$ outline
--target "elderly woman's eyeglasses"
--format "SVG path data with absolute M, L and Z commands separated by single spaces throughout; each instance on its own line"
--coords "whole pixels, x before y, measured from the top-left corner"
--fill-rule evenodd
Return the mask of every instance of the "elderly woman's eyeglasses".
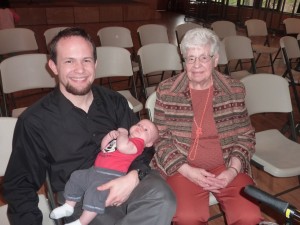
M 212 56 L 208 55 L 202 55 L 198 57 L 193 56 L 189 56 L 185 58 L 185 62 L 189 64 L 193 64 L 195 63 L 197 59 L 202 63 L 206 63 L 210 61 L 213 56 L 212 54 Z

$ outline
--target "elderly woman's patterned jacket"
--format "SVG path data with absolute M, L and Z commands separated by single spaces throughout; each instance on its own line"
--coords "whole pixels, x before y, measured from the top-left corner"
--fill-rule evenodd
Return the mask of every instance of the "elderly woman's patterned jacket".
M 185 72 L 159 83 L 157 91 L 157 98 L 154 115 L 155 119 L 154 121 L 159 130 L 160 138 L 155 145 L 156 152 L 152 160 L 151 165 L 160 171 L 163 176 L 169 176 L 174 174 L 182 164 L 187 163 L 187 158 L 190 147 L 192 143 L 191 134 L 194 113 L 193 112 L 191 98 L 188 84 L 189 80 Z M 255 134 L 246 109 L 244 100 L 245 96 L 245 89 L 242 83 L 218 72 L 214 70 L 213 75 L 213 112 L 223 154 L 224 161 L 227 166 L 232 156 L 234 156 L 240 159 L 242 166 L 241 172 L 251 175 L 250 160 L 255 150 Z

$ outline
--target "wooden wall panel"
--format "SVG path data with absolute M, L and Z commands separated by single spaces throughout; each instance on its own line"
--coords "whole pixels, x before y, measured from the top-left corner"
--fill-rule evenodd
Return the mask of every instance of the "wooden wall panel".
M 99 17 L 100 19 L 99 12 L 99 8 L 97 7 L 74 7 L 74 19 L 75 23 L 95 23 L 99 22 Z
M 74 24 L 74 11 L 73 7 L 52 7 L 50 8 L 46 8 L 46 12 L 47 24 Z

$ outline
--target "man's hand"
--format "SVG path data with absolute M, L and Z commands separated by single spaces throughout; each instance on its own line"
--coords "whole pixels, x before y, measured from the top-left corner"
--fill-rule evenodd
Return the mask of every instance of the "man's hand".
M 98 187 L 97 190 L 101 191 L 105 190 L 109 190 L 109 194 L 105 205 L 108 206 L 118 206 L 125 202 L 129 197 L 132 192 L 139 182 L 138 175 L 136 170 L 133 170 L 124 176 L 117 178 Z

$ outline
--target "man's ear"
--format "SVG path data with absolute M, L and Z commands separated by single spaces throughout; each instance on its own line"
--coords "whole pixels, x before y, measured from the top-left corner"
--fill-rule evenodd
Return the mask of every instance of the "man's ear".
M 48 62 L 48 65 L 52 71 L 55 75 L 58 75 L 57 67 L 53 60 L 50 59 Z

